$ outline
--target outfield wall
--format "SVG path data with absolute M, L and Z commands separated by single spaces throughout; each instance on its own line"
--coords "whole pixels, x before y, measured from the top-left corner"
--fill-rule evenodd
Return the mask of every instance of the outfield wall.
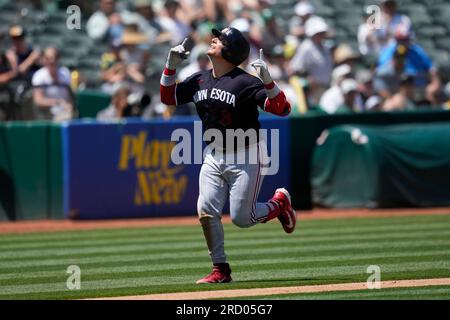
M 53 219 L 68 217 L 89 218 L 160 216 L 194 214 L 198 188 L 198 177 L 199 165 L 185 166 L 172 171 L 172 165 L 162 158 L 161 150 L 169 146 L 170 134 L 175 128 L 185 128 L 192 132 L 193 122 L 197 117 L 175 119 L 169 122 L 158 120 L 149 121 L 129 120 L 118 123 L 99 123 L 93 120 L 78 120 L 61 125 L 48 122 L 10 122 L 0 124 L 0 220 Z M 266 128 L 280 128 L 280 173 L 276 176 L 265 178 L 260 196 L 261 201 L 271 196 L 275 187 L 286 186 L 290 188 L 296 209 L 312 209 L 310 175 L 312 154 L 318 137 L 323 130 L 341 124 L 367 124 L 380 125 L 404 123 L 450 122 L 450 111 L 417 111 L 415 112 L 359 114 L 355 115 L 311 115 L 289 118 L 262 117 L 262 126 Z M 146 167 L 135 163 L 137 159 L 129 159 L 128 166 L 119 167 L 120 158 L 123 154 L 124 140 L 130 141 L 142 137 L 149 150 L 160 150 L 159 156 Z M 180 186 L 185 191 L 179 194 L 164 191 L 163 184 Z M 144 189 L 140 195 L 136 195 L 139 178 Z M 159 181 L 153 190 L 153 178 Z M 167 173 L 172 174 L 176 177 L 167 179 Z M 185 177 L 187 182 L 182 182 L 181 177 Z
M 322 131 L 337 125 L 345 124 L 386 125 L 420 123 L 445 122 L 450 122 L 450 111 L 438 110 L 428 110 L 426 111 L 410 111 L 386 113 L 339 114 L 337 115 L 320 115 L 308 114 L 301 117 L 291 118 L 291 150 L 292 176 L 291 185 L 293 197 L 293 203 L 296 208 L 303 209 L 311 209 L 313 206 L 312 202 L 311 177 L 311 161 L 316 142 Z M 448 137 L 442 137 L 442 139 L 448 139 Z
M 99 123 L 95 121 L 75 121 L 62 127 L 64 162 L 64 213 L 66 217 L 85 219 L 195 215 L 198 195 L 198 178 L 201 164 L 203 145 L 199 144 L 197 149 L 200 153 L 195 162 L 194 142 L 202 138 L 201 124 L 196 117 L 183 117 L 169 122 L 162 120 L 147 122 L 139 120 L 129 120 L 117 123 Z M 284 156 L 279 160 L 279 170 L 277 175 L 265 176 L 259 199 L 269 199 L 277 186 L 290 187 L 290 161 L 289 120 L 282 118 L 265 117 L 261 122 L 264 129 L 276 129 L 279 134 L 279 154 Z M 184 129 L 191 137 L 191 157 L 186 158 L 192 163 L 176 165 L 171 161 L 171 152 L 176 142 L 171 140 L 171 133 L 178 129 Z M 271 155 L 271 146 L 269 138 L 269 155 Z M 197 119 L 197 127 L 193 124 Z
M 62 156 L 61 129 L 59 125 L 44 121 L 28 122 L 17 122 L 0 123 L 0 220 L 18 220 L 62 218 Z

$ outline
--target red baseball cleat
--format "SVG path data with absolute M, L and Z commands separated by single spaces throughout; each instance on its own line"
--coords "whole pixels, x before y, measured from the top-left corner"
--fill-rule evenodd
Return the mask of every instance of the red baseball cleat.
M 214 265 L 211 273 L 205 277 L 196 281 L 196 284 L 211 283 L 228 283 L 232 281 L 231 274 L 231 270 L 227 262 L 226 264 Z
M 282 225 L 285 232 L 288 233 L 292 233 L 296 227 L 296 223 L 297 219 L 296 214 L 292 207 L 291 202 L 291 198 L 289 192 L 283 188 L 278 188 L 275 192 L 273 199 L 277 201 L 281 204 L 283 209 L 281 213 L 278 218 Z

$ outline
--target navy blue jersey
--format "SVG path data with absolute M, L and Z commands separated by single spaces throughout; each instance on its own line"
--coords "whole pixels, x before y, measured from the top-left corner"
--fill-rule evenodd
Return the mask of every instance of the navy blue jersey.
M 267 97 L 264 86 L 260 79 L 249 74 L 236 66 L 232 71 L 218 78 L 214 77 L 211 70 L 195 73 L 184 81 L 176 85 L 176 103 L 179 105 L 190 102 L 194 102 L 199 116 L 202 121 L 204 130 L 213 128 L 218 129 L 224 134 L 226 129 L 253 129 L 257 130 L 260 128 L 258 106 L 264 109 L 264 104 Z

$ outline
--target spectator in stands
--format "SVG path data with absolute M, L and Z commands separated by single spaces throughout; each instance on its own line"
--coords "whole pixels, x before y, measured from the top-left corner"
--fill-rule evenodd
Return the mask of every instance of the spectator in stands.
M 272 10 L 268 9 L 264 9 L 261 13 L 263 19 L 265 24 L 260 30 L 261 34 L 261 46 L 266 52 L 270 52 L 275 46 L 284 44 L 283 35 L 281 28 L 279 26 Z
M 372 72 L 366 69 L 361 69 L 363 70 L 359 70 L 356 74 L 356 80 L 358 84 L 358 91 L 362 100 L 362 103 L 364 103 L 371 97 L 375 95 L 375 92 L 373 84 L 373 76 Z
M 117 84 L 126 83 L 131 91 L 139 95 L 143 95 L 145 90 L 144 86 L 146 77 L 145 72 L 149 58 L 149 53 L 147 49 L 140 46 L 147 43 L 147 38 L 145 34 L 137 32 L 137 25 L 129 26 L 125 30 L 120 40 L 111 44 L 111 50 L 102 55 L 101 61 L 102 81 L 103 79 L 102 91 L 111 94 L 117 86 Z
M 343 88 L 343 84 L 345 80 L 352 80 L 352 82 L 347 81 L 347 86 L 355 84 L 354 75 L 351 66 L 347 64 L 344 64 L 337 67 L 333 70 L 332 77 L 332 85 L 321 97 L 319 105 L 322 110 L 329 114 L 333 114 L 339 112 L 339 108 L 345 103 L 345 93 L 344 91 L 348 88 Z M 360 94 L 356 94 L 353 98 L 352 110 L 363 110 L 364 103 Z M 356 85 L 356 89 L 358 92 L 358 85 Z
M 267 48 L 263 51 L 265 61 L 267 64 L 271 74 L 272 78 L 277 84 L 283 92 L 284 92 L 294 111 L 294 113 L 298 113 L 300 108 L 299 107 L 300 103 L 304 105 L 305 110 L 302 109 L 302 111 L 306 111 L 307 105 L 304 94 L 301 94 L 297 91 L 301 89 L 298 87 L 305 83 L 297 77 L 294 79 L 290 78 L 286 68 L 287 62 L 283 45 L 279 44 L 271 48 Z M 294 86 L 292 82 L 297 82 Z M 254 69 L 252 72 L 254 73 Z M 296 87 L 294 90 L 295 85 Z
M 11 56 L 11 52 L 7 52 L 7 53 L 0 52 L 0 86 L 4 86 L 8 84 L 11 80 L 15 78 L 18 74 L 17 68 L 14 68 L 14 58 L 15 57 Z
M 256 26 L 250 22 L 248 18 L 241 18 L 243 17 L 232 20 L 229 26 L 235 28 L 241 32 L 248 41 L 250 46 L 250 50 L 248 58 L 244 61 L 242 65 L 246 65 L 248 70 L 247 71 L 251 73 L 255 70 L 248 65 L 247 66 L 247 62 L 255 60 L 259 57 L 259 50 L 261 47 L 261 40 L 253 36 L 259 32 L 252 32 L 252 28 Z
M 198 18 L 199 20 L 203 20 L 210 21 L 216 23 L 221 23 L 225 21 L 232 21 L 237 15 L 236 13 L 242 10 L 244 5 L 248 7 L 247 3 L 245 4 L 240 0 L 205 0 L 201 1 L 202 5 L 202 9 Z M 254 6 L 256 1 L 252 1 Z M 232 12 L 236 10 L 237 12 Z
M 301 40 L 305 38 L 305 25 L 309 18 L 313 17 L 314 11 L 314 7 L 307 1 L 299 1 L 294 8 L 295 15 L 290 19 L 289 24 L 289 33 L 294 36 Z
M 134 23 L 138 25 L 138 30 L 143 33 L 147 35 L 148 39 L 147 43 L 151 46 L 157 44 L 170 41 L 170 33 L 164 33 L 162 27 L 157 20 L 157 15 L 153 9 L 152 0 L 134 0 L 133 2 L 134 12 L 126 12 L 121 15 L 125 15 L 125 23 L 129 24 Z
M 264 50 L 264 54 L 267 58 L 267 62 L 271 71 L 272 78 L 286 82 L 289 80 L 289 75 L 286 67 L 287 63 L 287 59 L 285 57 L 285 53 L 283 45 L 279 44 L 275 46 L 266 50 Z
M 131 82 L 139 85 L 143 85 L 145 80 L 145 70 L 147 66 L 149 58 L 149 51 L 140 46 L 147 43 L 147 38 L 145 34 L 136 31 L 137 28 L 130 27 L 129 29 L 126 29 L 121 38 L 121 43 L 123 47 L 121 51 L 121 57 L 126 67 L 128 77 Z
M 174 45 L 180 44 L 184 39 L 190 35 L 192 31 L 191 27 L 182 21 L 178 18 L 178 14 L 180 7 L 180 2 L 177 0 L 167 0 L 164 5 L 165 10 L 163 15 L 159 17 L 158 22 L 161 26 L 165 32 L 169 32 L 170 34 L 171 44 Z
M 450 110 L 450 82 L 448 82 L 445 86 L 444 91 L 445 97 L 445 101 L 443 105 L 444 110 L 445 109 Z
M 418 95 L 425 96 L 428 101 L 432 103 L 436 94 L 440 90 L 441 84 L 437 70 L 433 65 L 431 60 L 421 46 L 412 42 L 411 37 L 411 33 L 406 29 L 401 28 L 397 30 L 395 37 L 395 41 L 381 52 L 378 63 L 378 68 L 383 68 L 388 64 L 387 68 L 396 55 L 403 55 L 404 72 L 414 76 L 414 85 L 418 91 Z
M 382 98 L 376 95 L 369 97 L 365 103 L 365 105 L 364 107 L 365 111 L 372 112 L 381 111 L 383 103 L 383 102 Z
M 335 65 L 338 66 L 344 64 L 350 65 L 353 69 L 356 62 L 360 59 L 360 55 L 351 48 L 350 45 L 344 43 L 338 45 L 333 52 L 333 57 Z
M 106 108 L 98 112 L 97 116 L 97 120 L 104 121 L 119 120 L 125 117 L 126 109 L 130 107 L 128 101 L 131 92 L 129 88 L 125 85 L 121 85 L 116 88 L 112 96 L 111 104 Z
M 377 67 L 375 71 L 374 84 L 374 88 L 377 93 L 385 99 L 389 98 L 398 91 L 400 82 L 401 75 L 405 72 L 405 62 L 407 51 L 406 46 L 397 46 L 392 59 L 388 62 L 382 65 Z
M 382 44 L 380 42 L 377 34 L 380 30 L 374 23 L 374 18 L 371 13 L 369 13 L 366 8 L 363 13 L 363 22 L 359 25 L 357 35 L 359 51 L 364 56 L 377 56 L 381 49 Z
M 358 95 L 357 86 L 357 82 L 353 79 L 346 79 L 341 83 L 340 87 L 343 95 L 343 103 L 339 106 L 335 112 L 335 114 L 345 113 L 349 113 L 353 112 L 360 111 L 355 108 L 356 103 L 356 99 Z
M 399 91 L 390 98 L 386 99 L 382 107 L 383 111 L 389 111 L 410 110 L 414 110 L 416 107 L 414 101 L 414 76 L 407 74 L 402 74 L 400 82 Z
M 317 17 L 313 17 L 307 20 L 305 27 L 306 34 L 308 38 L 304 40 L 298 48 L 290 63 L 289 67 L 292 73 L 307 74 L 310 90 L 310 99 L 312 103 L 317 104 L 320 98 L 330 84 L 333 65 L 333 58 L 330 49 L 323 44 L 325 40 L 329 29 L 327 23 L 321 18 Z
M 103 83 L 101 89 L 104 93 L 112 94 L 115 87 L 120 83 L 124 82 L 126 78 L 126 67 L 122 60 L 120 53 L 121 47 L 120 41 L 116 41 L 111 44 L 111 49 L 107 52 L 104 53 L 101 57 L 100 67 L 101 71 L 101 76 Z
M 11 48 L 8 50 L 7 55 L 14 71 L 17 69 L 17 78 L 25 81 L 31 83 L 32 76 L 39 68 L 40 51 L 36 48 L 26 42 L 25 36 L 25 31 L 23 27 L 19 25 L 12 25 L 9 30 L 9 34 L 12 44 Z
M 332 86 L 326 90 L 320 99 L 319 105 L 324 111 L 330 114 L 335 113 L 339 106 L 343 104 L 344 100 L 341 87 L 340 86 L 343 80 L 348 79 L 352 79 L 353 75 L 351 67 L 347 64 L 343 64 L 335 68 L 332 73 Z
M 73 99 L 70 88 L 71 78 L 69 69 L 63 66 L 59 66 L 58 60 L 59 56 L 57 48 L 48 47 L 44 50 L 43 57 L 43 62 L 44 66 L 35 73 L 32 79 L 33 91 L 33 101 L 35 105 L 38 118 L 45 119 L 52 119 L 56 121 L 68 120 L 72 118 L 73 114 Z
M 162 27 L 157 21 L 157 16 L 153 9 L 152 0 L 135 0 L 133 1 L 135 11 L 144 19 L 143 24 L 145 25 L 140 25 L 140 31 L 146 32 L 145 31 L 148 27 L 151 31 L 154 30 L 157 34 L 162 32 Z
M 100 8 L 95 12 L 91 16 L 87 22 L 87 32 L 89 37 L 95 40 L 98 40 L 111 42 L 119 40 L 122 34 L 124 28 L 121 13 L 117 12 L 116 7 L 116 0 L 100 0 Z
M 395 34 L 399 28 L 405 30 L 410 33 L 412 33 L 412 24 L 410 18 L 407 16 L 398 12 L 398 6 L 396 0 L 381 0 L 381 25 L 377 27 L 376 37 L 381 49 L 390 44 L 395 40 Z

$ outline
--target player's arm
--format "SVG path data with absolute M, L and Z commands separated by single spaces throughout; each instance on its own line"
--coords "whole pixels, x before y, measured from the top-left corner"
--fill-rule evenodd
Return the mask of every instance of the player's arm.
M 260 58 L 252 63 L 251 62 L 251 66 L 254 67 L 259 77 L 263 83 L 267 97 L 267 98 L 264 104 L 264 110 L 273 114 L 281 116 L 287 116 L 291 110 L 291 106 L 289 102 L 288 102 L 284 93 L 272 79 L 270 74 L 268 70 L 267 64 L 263 60 L 263 51 L 264 50 L 260 49 Z
M 178 65 L 182 62 L 182 60 L 187 58 L 190 52 L 185 51 L 185 45 L 188 39 L 185 39 L 182 44 L 175 47 L 171 49 L 168 55 L 164 71 L 163 71 L 160 82 L 160 90 L 161 102 L 167 105 L 177 105 L 176 92 L 176 69 Z

